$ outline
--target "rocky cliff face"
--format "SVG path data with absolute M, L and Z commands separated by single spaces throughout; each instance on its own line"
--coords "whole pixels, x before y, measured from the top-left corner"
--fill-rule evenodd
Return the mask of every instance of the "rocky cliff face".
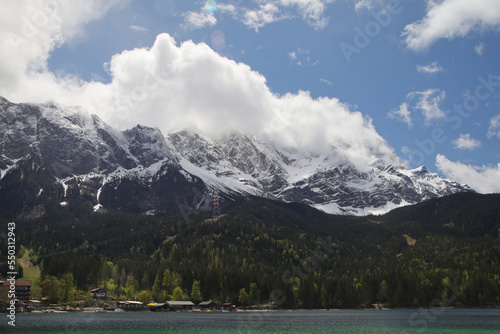
M 417 203 L 429 198 L 471 190 L 466 186 L 445 179 L 422 168 L 407 170 L 396 156 L 390 162 L 374 155 L 370 165 L 361 167 L 337 155 L 334 146 L 329 153 L 317 154 L 284 147 L 239 133 L 235 133 L 214 139 L 185 131 L 170 134 L 165 138 L 158 129 L 139 125 L 123 132 L 114 129 L 94 115 L 90 115 L 81 109 L 64 107 L 54 103 L 40 104 L 14 104 L 2 98 L 0 102 L 0 171 L 0 197 L 2 210 L 9 206 L 21 209 L 41 196 L 49 196 L 63 203 L 75 200 L 92 202 L 96 210 L 110 209 L 138 213 L 161 214 L 210 209 L 211 189 L 215 186 L 230 197 L 252 195 L 305 203 L 331 213 L 354 214 L 381 213 L 402 205 Z
M 4 199 L 1 205 L 21 207 L 40 196 L 50 196 L 57 199 L 64 204 L 71 200 L 88 201 L 95 205 L 96 210 L 105 209 L 121 210 L 134 213 L 176 213 L 180 210 L 207 209 L 210 201 L 209 192 L 202 180 L 184 171 L 180 165 L 178 155 L 171 151 L 159 130 L 141 126 L 122 132 L 115 130 L 94 115 L 90 115 L 77 108 L 68 108 L 53 104 L 34 105 L 30 104 L 13 104 L 2 98 L 0 102 L 0 137 L 2 141 L 0 148 L 0 197 Z
M 183 167 L 192 171 L 209 183 L 219 183 L 223 187 L 237 189 L 290 202 L 302 202 L 332 213 L 355 214 L 382 213 L 399 206 L 417 203 L 430 198 L 443 196 L 462 191 L 470 191 L 470 188 L 443 178 L 437 174 L 429 172 L 424 166 L 410 171 L 400 163 L 396 165 L 389 164 L 378 157 L 373 156 L 373 163 L 362 169 L 358 168 L 351 162 L 338 157 L 334 149 L 327 154 L 304 153 L 297 150 L 284 148 L 241 134 L 234 134 L 215 140 L 184 131 L 169 135 L 169 139 L 182 158 L 181 163 Z

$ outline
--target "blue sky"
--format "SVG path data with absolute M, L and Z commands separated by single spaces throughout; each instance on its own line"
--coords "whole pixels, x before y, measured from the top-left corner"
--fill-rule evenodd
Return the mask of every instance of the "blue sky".
M 259 119 L 284 119 L 277 131 L 300 132 L 301 124 L 312 124 L 297 136 L 314 147 L 319 141 L 307 140 L 317 132 L 354 139 L 351 147 L 385 146 L 376 135 L 382 137 L 410 169 L 425 165 L 428 169 L 471 186 L 481 192 L 500 192 L 500 2 L 496 0 L 446 0 L 440 1 L 378 0 L 292 0 L 180 1 L 176 0 L 128 1 L 79 1 L 49 0 L 37 5 L 25 0 L 15 4 L 0 0 L 4 15 L 0 29 L 12 43 L 0 53 L 4 82 L 0 87 L 0 94 L 16 102 L 53 100 L 70 105 L 79 104 L 110 122 L 124 128 L 140 123 L 159 127 L 164 133 L 177 129 L 172 123 L 197 126 L 209 132 L 226 127 L 246 131 L 241 124 L 248 124 L 250 134 L 259 133 L 259 126 L 276 130 Z M 177 83 L 184 88 L 165 84 L 161 75 L 174 68 L 169 66 L 176 66 Z M 135 102 L 115 102 L 121 96 L 134 95 L 138 96 Z M 191 77 L 214 77 L 203 86 Z M 149 63 L 153 54 L 167 54 L 164 59 Z M 328 107 L 335 109 L 339 116 L 330 118 Z M 151 78 L 138 75 L 141 64 L 143 73 L 153 73 Z M 307 113 L 309 109 L 320 110 L 312 116 Z M 229 115 L 216 111 L 227 107 Z M 210 121 L 195 125 L 205 117 Z M 194 106 L 190 99 L 201 100 Z M 21 19 L 14 22 L 15 12 Z M 365 122 L 359 125 L 360 114 Z M 177 96 L 186 93 L 184 100 Z

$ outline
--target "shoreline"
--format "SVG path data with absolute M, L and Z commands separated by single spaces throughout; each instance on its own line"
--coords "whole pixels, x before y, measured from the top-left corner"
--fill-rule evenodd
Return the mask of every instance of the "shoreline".
M 405 308 L 366 308 L 362 309 L 356 308 L 334 309 L 240 309 L 230 312 L 224 312 L 221 310 L 201 311 L 197 310 L 167 311 L 152 311 L 148 309 L 140 310 L 122 310 L 124 309 L 107 310 L 100 308 L 76 309 L 53 308 L 39 309 L 22 312 L 18 312 L 18 314 L 61 314 L 84 313 L 164 313 L 227 313 L 264 313 L 287 312 L 324 312 L 361 311 L 401 311 L 424 310 L 485 310 L 500 309 L 500 306 L 482 306 L 480 307 L 446 307 L 424 308 L 413 308 L 409 307 Z

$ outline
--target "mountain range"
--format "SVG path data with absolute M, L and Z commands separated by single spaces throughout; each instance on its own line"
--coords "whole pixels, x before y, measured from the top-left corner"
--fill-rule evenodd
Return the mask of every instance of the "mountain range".
M 43 104 L 13 103 L 0 97 L 0 206 L 3 211 L 14 216 L 23 210 L 25 214 L 37 215 L 42 208 L 36 204 L 46 198 L 57 201 L 62 207 L 75 200 L 92 202 L 95 211 L 112 210 L 151 215 L 210 210 L 213 194 L 216 188 L 223 199 L 223 205 L 250 196 L 258 196 L 280 201 L 303 203 L 330 213 L 356 215 L 384 213 L 394 208 L 456 193 L 473 191 L 469 187 L 446 179 L 422 166 L 415 169 L 408 169 L 396 155 L 388 159 L 373 153 L 367 165 L 361 166 L 340 155 L 334 146 L 329 152 L 320 154 L 296 148 L 284 147 L 269 140 L 236 132 L 219 136 L 215 138 L 187 130 L 164 134 L 159 129 L 140 125 L 121 132 L 78 107 L 66 107 L 53 102 Z

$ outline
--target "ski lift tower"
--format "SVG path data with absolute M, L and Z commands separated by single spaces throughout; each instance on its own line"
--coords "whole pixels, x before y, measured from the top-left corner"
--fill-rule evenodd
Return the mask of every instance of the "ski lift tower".
M 212 204 L 213 214 L 212 219 L 216 219 L 221 215 L 220 204 L 220 199 L 217 186 L 214 186 L 213 193 Z

